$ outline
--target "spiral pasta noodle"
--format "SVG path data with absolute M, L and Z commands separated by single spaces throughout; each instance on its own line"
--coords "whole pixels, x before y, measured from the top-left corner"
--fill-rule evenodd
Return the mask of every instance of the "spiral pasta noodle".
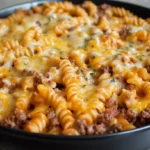
M 31 27 L 26 33 L 23 38 L 23 46 L 26 46 L 27 45 L 34 40 L 38 41 L 40 38 L 41 34 L 41 30 L 37 27 Z
M 61 123 L 63 128 L 66 129 L 72 127 L 74 123 L 74 119 L 72 115 L 71 110 L 70 112 L 67 108 L 67 105 L 65 99 L 57 94 L 54 90 L 50 89 L 49 90 L 45 87 L 41 85 L 39 85 L 38 88 L 41 95 L 46 99 L 48 104 L 53 107 L 53 108 L 56 112 L 56 113 L 60 119 Z
M 125 16 L 124 18 L 124 22 L 128 24 L 139 26 L 140 26 L 146 23 L 146 21 L 141 18 L 137 17 L 131 17 Z
M 45 130 L 48 123 L 48 119 L 47 118 L 44 114 L 40 113 L 39 113 L 35 115 L 31 120 L 26 123 L 24 128 L 27 132 L 28 131 L 36 133 L 41 133 L 45 131 L 43 130 Z
M 133 16 L 133 14 L 129 11 L 123 8 L 117 7 L 112 7 L 112 11 L 115 16 L 123 17 L 128 16 L 126 17 Z
M 66 88 L 67 100 L 71 102 L 71 109 L 75 110 L 80 108 L 81 106 L 81 108 L 84 107 L 82 101 L 83 103 L 83 101 L 79 94 L 79 87 L 77 83 L 79 82 L 76 74 L 75 73 L 74 69 L 70 62 L 67 60 L 62 60 L 60 63 L 60 67 L 62 70 L 63 76 L 64 74 L 63 78 L 63 82 L 66 86 Z

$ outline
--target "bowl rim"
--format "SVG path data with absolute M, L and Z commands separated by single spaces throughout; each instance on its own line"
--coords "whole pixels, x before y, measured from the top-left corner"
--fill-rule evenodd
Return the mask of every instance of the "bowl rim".
M 48 140 L 48 139 L 55 140 L 89 140 L 96 139 L 107 138 L 124 135 L 131 134 L 136 132 L 140 132 L 145 131 L 149 129 L 150 129 L 150 125 L 146 125 L 146 126 L 141 127 L 130 130 L 123 131 L 114 133 L 107 134 L 95 135 L 87 135 L 73 136 L 55 135 L 43 134 L 28 132 L 27 131 L 10 128 L 8 127 L 0 126 L 0 134 L 6 134 L 17 137 L 22 137 L 26 138 L 39 139 L 37 140 L 41 139 Z M 42 1 L 37 1 L 21 3 L 16 5 L 14 5 L 4 8 L 0 9 L 0 16 L 1 18 L 1 14 L 6 14 L 4 13 L 10 10 L 14 11 L 15 10 L 20 8 L 22 9 L 24 5 L 28 6 L 29 7 L 25 10 L 28 10 L 28 8 L 31 8 L 44 3 L 44 2 L 51 1 L 49 0 L 40 0 Z M 146 11 L 150 11 L 150 8 L 146 8 L 146 7 L 130 3 L 126 2 L 116 1 L 117 0 L 112 1 L 108 0 L 103 0 L 99 3 L 106 3 L 114 5 L 117 4 L 126 4 L 132 6 L 141 8 L 146 9 L 148 10 Z M 62 0 L 50 0 L 53 1 L 64 1 Z
M 12 135 L 10 136 L 17 137 L 30 138 L 37 140 L 41 139 L 46 140 L 89 140 L 96 139 L 109 138 L 119 136 L 128 135 L 139 132 L 146 131 L 150 129 L 150 125 L 146 125 L 146 126 L 141 127 L 130 130 L 123 131 L 114 133 L 107 134 L 95 135 L 86 135 L 72 136 L 56 135 L 51 135 L 46 133 L 46 134 L 35 133 L 29 132 L 22 130 L 15 129 L 7 127 L 1 126 L 0 127 L 0 135 L 1 133 L 3 134 Z

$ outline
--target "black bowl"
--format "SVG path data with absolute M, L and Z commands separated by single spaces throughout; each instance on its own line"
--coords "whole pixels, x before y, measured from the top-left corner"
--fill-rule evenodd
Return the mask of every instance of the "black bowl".
M 148 126 L 147 126 L 131 130 L 117 133 L 101 135 L 85 136 L 56 136 L 44 134 L 38 134 L 30 133 L 23 131 L 12 129 L 5 127 L 0 127 L 0 150 L 35 150 L 33 149 L 40 150 L 50 149 L 59 150 L 85 150 L 83 149 L 90 150 L 146 150 L 150 149 L 150 125 Z M 143 18 L 147 18 L 150 17 L 150 9 L 135 5 L 127 3 L 114 1 L 98 0 L 92 0 L 97 4 L 107 3 L 116 6 L 123 7 L 130 10 L 137 15 Z M 20 8 L 25 9 L 30 9 L 30 8 L 42 3 L 45 1 L 42 1 L 38 2 L 34 2 L 26 3 L 0 10 L 0 18 L 6 17 L 15 11 L 15 10 Z M 82 0 L 71 0 L 75 3 L 81 3 L 84 1 Z

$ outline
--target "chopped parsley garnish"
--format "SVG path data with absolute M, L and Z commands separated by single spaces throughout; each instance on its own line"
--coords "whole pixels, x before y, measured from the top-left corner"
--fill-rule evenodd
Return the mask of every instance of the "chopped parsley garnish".
M 29 63 L 25 62 L 24 61 L 24 65 L 27 65 Z
M 92 76 L 96 73 L 93 72 L 91 72 L 90 75 Z
M 96 72 L 96 69 L 93 69 L 94 72 Z
M 87 48 L 86 50 L 87 46 L 85 43 L 83 46 L 79 46 L 78 48 L 84 49 L 86 52 Z
M 85 72 L 81 69 L 78 70 L 82 73 Z
M 71 18 L 67 18 L 68 21 L 71 21 Z
M 135 42 L 130 42 L 129 45 L 131 47 L 133 47 L 135 44 Z
M 112 78 L 110 82 L 116 82 L 115 78 Z
M 46 18 L 48 19 L 47 23 L 44 25 L 48 25 L 52 20 L 52 18 L 50 17 Z
M 43 31 L 43 34 L 47 34 L 47 31 Z
M 61 22 L 63 20 L 60 18 L 56 21 Z
M 49 24 L 52 20 L 51 17 L 48 17 L 48 22 Z
M 87 50 L 87 46 L 86 42 L 90 41 L 91 40 L 93 39 L 90 37 L 85 39 L 84 40 L 84 45 L 78 48 L 84 48 L 82 49 Z
M 135 42 L 131 41 L 130 44 L 135 44 Z
M 60 51 L 60 54 L 63 55 L 64 53 L 64 51 Z
M 92 59 L 96 58 L 95 54 L 94 56 L 93 54 Z
M 60 50 L 58 48 L 54 47 L 53 49 L 56 50 Z
M 86 37 L 85 42 L 87 42 L 91 40 L 93 39 L 90 37 L 88 38 L 87 39 Z
M 88 50 L 86 49 L 87 47 L 87 45 L 86 44 L 82 47 L 84 50 Z
M 129 50 L 129 48 L 127 47 L 123 47 L 119 48 L 119 50 Z
M 86 76 L 85 80 L 88 81 L 88 78 Z
M 147 32 L 149 32 L 149 29 L 144 30 Z

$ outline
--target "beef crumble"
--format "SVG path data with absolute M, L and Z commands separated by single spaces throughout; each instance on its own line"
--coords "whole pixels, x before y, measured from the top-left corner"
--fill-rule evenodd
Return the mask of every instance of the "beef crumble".
M 76 127 L 78 131 L 81 135 L 89 135 L 98 134 L 102 134 L 106 133 L 107 129 L 106 125 L 102 123 L 103 124 L 99 124 L 87 125 L 87 124 L 85 120 L 77 120 L 76 123 Z
M 108 17 L 108 13 L 107 15 L 106 11 L 111 9 L 111 6 L 107 4 L 101 4 L 103 5 L 99 5 L 98 10 L 98 14 L 100 18 L 106 16 L 104 17 Z
M 112 76 L 113 72 L 112 67 L 106 66 L 101 66 L 101 68 L 99 70 L 100 74 L 106 73 L 110 73 Z
M 47 116 L 49 120 L 49 129 L 53 129 L 52 128 L 60 125 L 59 119 L 58 118 L 56 114 L 53 109 L 49 109 L 51 110 L 47 111 Z
M 148 65 L 147 67 L 146 65 L 147 72 L 150 73 L 150 65 Z
M 23 127 L 25 123 L 29 118 L 29 115 L 25 112 L 21 110 L 16 109 L 15 111 L 10 114 L 10 115 L 5 118 L 1 124 L 3 126 L 5 126 L 17 129 L 23 129 Z
M 130 31 L 131 28 L 129 28 L 131 27 L 126 25 L 122 27 L 119 33 L 120 37 L 123 39 L 124 39 L 129 35 Z
M 128 109 L 126 113 L 126 119 L 131 123 L 135 123 L 137 119 L 137 113 L 130 109 Z
M 140 117 L 141 126 L 142 125 L 146 125 L 144 124 L 150 123 L 150 108 L 146 108 L 145 110 L 141 112 Z

